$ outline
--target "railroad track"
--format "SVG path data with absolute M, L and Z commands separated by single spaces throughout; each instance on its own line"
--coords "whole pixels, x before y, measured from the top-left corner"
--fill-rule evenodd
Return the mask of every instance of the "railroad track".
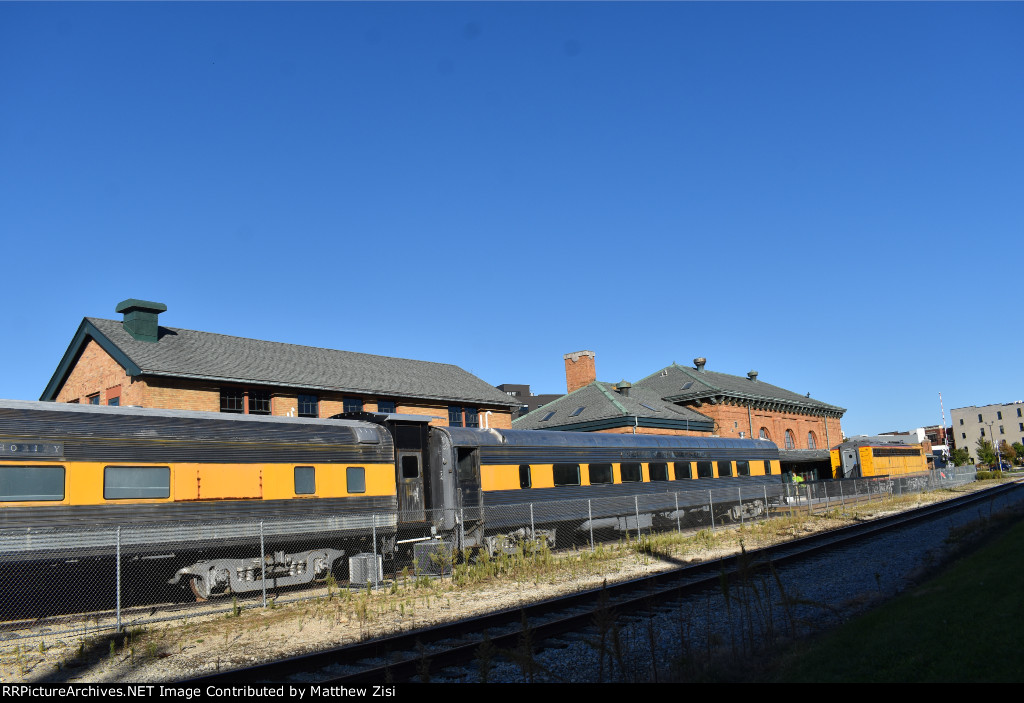
M 811 536 L 736 556 L 690 565 L 681 564 L 674 570 L 490 614 L 330 650 L 198 678 L 188 683 L 215 684 L 234 682 L 312 682 L 338 684 L 397 682 L 428 678 L 450 667 L 464 666 L 477 659 L 483 645 L 493 652 L 515 652 L 571 632 L 584 631 L 606 613 L 634 613 L 665 606 L 668 601 L 719 587 L 723 576 L 734 578 L 742 570 L 782 566 L 874 536 L 990 500 L 1021 487 L 1015 482 L 913 510 Z M 653 554 L 671 561 L 670 556 Z

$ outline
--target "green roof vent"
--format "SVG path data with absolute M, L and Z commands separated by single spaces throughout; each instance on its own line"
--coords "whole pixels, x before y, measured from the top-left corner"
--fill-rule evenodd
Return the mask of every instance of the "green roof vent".
M 117 305 L 115 312 L 124 313 L 123 326 L 126 332 L 136 340 L 148 342 L 158 342 L 158 314 L 167 310 L 167 306 L 161 303 L 128 298 Z

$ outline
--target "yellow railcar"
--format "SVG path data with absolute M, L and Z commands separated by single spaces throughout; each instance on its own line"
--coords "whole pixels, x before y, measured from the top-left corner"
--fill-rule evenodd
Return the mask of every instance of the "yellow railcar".
M 833 476 L 838 479 L 845 478 L 867 478 L 901 476 L 928 472 L 927 456 L 921 444 L 906 444 L 881 442 L 878 437 L 867 439 L 855 439 L 836 446 L 830 451 Z

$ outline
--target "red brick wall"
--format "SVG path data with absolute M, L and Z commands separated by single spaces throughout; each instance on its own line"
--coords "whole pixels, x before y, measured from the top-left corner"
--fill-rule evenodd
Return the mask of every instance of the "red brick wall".
M 216 412 L 220 412 L 220 385 L 204 382 L 149 377 L 146 381 L 147 391 L 145 395 L 144 407 Z
M 94 341 L 90 339 L 66 380 L 59 390 L 56 397 L 57 402 L 69 402 L 76 399 L 81 403 L 87 403 L 87 397 L 95 393 L 100 393 L 100 404 L 106 404 L 108 398 L 119 391 L 121 405 L 141 404 L 140 399 L 145 391 L 145 384 L 134 383 L 121 366 Z M 108 394 L 108 390 L 116 392 Z
M 768 430 L 769 439 L 778 445 L 780 449 L 785 449 L 785 431 L 792 430 L 795 449 L 808 449 L 808 432 L 815 433 L 815 449 L 828 449 L 842 442 L 841 420 L 837 418 L 827 418 L 813 415 L 788 412 L 773 412 L 762 410 L 750 409 L 749 413 L 746 405 L 726 404 L 712 405 L 706 403 L 698 407 L 692 403 L 688 407 L 715 420 L 715 434 L 724 437 L 739 437 L 742 431 L 747 438 L 758 438 L 762 426 Z

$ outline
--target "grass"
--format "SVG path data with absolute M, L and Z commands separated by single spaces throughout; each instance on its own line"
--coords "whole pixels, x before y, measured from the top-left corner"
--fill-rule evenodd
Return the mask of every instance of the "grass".
M 1002 529 L 979 550 L 952 563 L 935 578 L 828 634 L 795 646 L 783 659 L 771 679 L 780 682 L 873 682 L 1020 681 L 1024 676 L 1024 666 L 1017 655 L 1024 645 L 1024 598 L 1024 571 L 1018 566 L 1024 562 L 1024 524 L 1017 515 L 1014 526 Z M 972 541 L 961 532 L 951 536 L 954 541 Z

